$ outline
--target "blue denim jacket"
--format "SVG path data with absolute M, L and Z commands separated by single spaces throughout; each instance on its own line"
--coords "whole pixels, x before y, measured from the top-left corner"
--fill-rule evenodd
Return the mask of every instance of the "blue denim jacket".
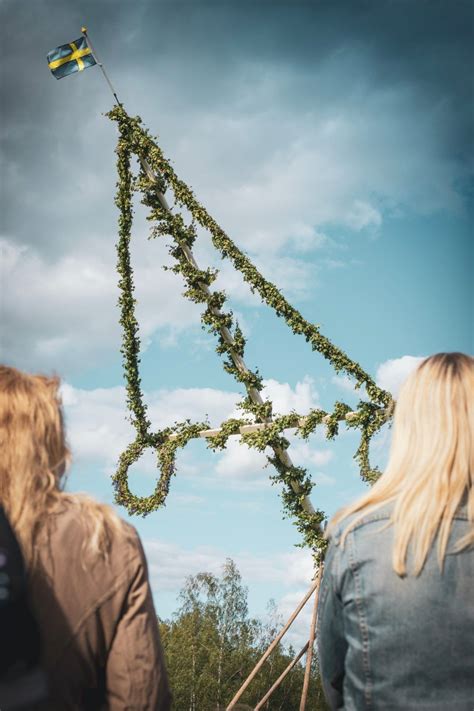
M 474 551 L 473 547 L 456 554 L 452 553 L 453 544 L 467 532 L 469 524 L 465 508 L 460 508 L 453 522 L 443 574 L 439 570 L 436 547 L 433 546 L 420 576 L 398 577 L 392 567 L 393 527 L 381 531 L 390 518 L 391 506 L 387 506 L 363 518 L 347 537 L 343 548 L 340 544 L 340 535 L 351 518 L 344 519 L 332 536 L 327 553 L 319 600 L 319 615 L 317 636 L 320 667 L 324 690 L 332 709 L 357 710 L 409 711 L 419 709 L 426 711 L 474 711 Z

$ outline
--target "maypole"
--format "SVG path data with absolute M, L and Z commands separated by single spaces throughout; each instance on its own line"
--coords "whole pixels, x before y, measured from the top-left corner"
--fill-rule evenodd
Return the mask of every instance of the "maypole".
M 227 326 L 221 326 L 219 330 L 222 338 L 229 347 L 231 357 L 236 367 L 243 376 L 248 376 L 250 372 L 244 360 L 237 350 L 233 337 Z M 156 193 L 159 203 L 167 213 L 171 213 L 167 200 L 159 188 L 163 178 L 156 175 L 145 158 L 140 158 L 141 165 L 151 184 L 157 186 Z M 117 104 L 122 105 L 102 63 L 99 59 L 90 39 L 87 28 L 82 26 L 81 32 L 86 39 L 96 62 L 100 68 Z M 273 445 L 273 452 L 283 467 L 288 469 L 294 466 L 288 452 L 280 446 Z M 184 242 L 179 245 L 187 261 L 196 270 L 200 270 L 191 248 Z M 258 406 L 264 406 L 264 401 L 260 393 L 255 387 L 251 386 L 248 390 L 248 394 L 254 404 Z M 301 504 L 306 513 L 312 515 L 316 513 L 309 496 L 303 493 Z M 290 480 L 290 485 L 297 496 L 302 493 L 300 485 L 294 480 Z M 210 297 L 210 290 L 206 283 L 200 282 L 199 287 L 206 297 Z M 219 308 L 213 307 L 212 312 L 219 320 L 223 316 Z M 263 423 L 269 425 L 272 421 L 272 416 L 264 418 Z
M 117 502 L 125 505 L 131 513 L 147 513 L 165 502 L 177 448 L 195 437 L 204 437 L 212 448 L 224 446 L 229 436 L 239 433 L 242 441 L 263 451 L 268 446 L 273 452 L 273 458 L 269 458 L 277 470 L 277 476 L 293 493 L 294 498 L 285 493 L 285 507 L 300 519 L 298 527 L 317 556 L 323 541 L 321 526 L 324 514 L 315 510 L 309 495 L 312 485 L 302 469 L 294 465 L 288 452 L 289 442 L 281 435 L 288 428 L 296 427 L 297 433 L 306 436 L 322 423 L 327 424 L 327 437 L 332 438 L 338 432 L 338 421 L 343 420 L 350 426 L 359 426 L 362 430 L 361 444 L 357 453 L 364 478 L 371 481 L 377 474 L 368 463 L 368 444 L 370 437 L 387 418 L 384 408 L 373 403 L 361 403 L 356 413 L 343 403 L 336 403 L 333 414 L 317 410 L 300 417 L 295 413 L 274 419 L 271 403 L 261 398 L 262 378 L 248 368 L 243 357 L 245 341 L 238 327 L 231 333 L 232 315 L 221 310 L 226 297 L 223 292 L 212 292 L 209 287 L 215 277 L 211 270 L 200 270 L 192 250 L 195 220 L 208 230 L 216 247 L 231 260 L 254 291 L 285 320 L 295 333 L 300 333 L 339 370 L 344 370 L 356 378 L 358 385 L 364 383 L 370 396 L 383 405 L 390 405 L 390 395 L 379 389 L 363 369 L 319 333 L 318 327 L 308 324 L 272 284 L 265 280 L 250 261 L 235 245 L 195 199 L 191 191 L 179 180 L 159 149 L 140 125 L 140 121 L 128 116 L 92 43 L 87 28 L 83 26 L 81 39 L 53 50 L 47 57 L 50 68 L 56 78 L 98 64 L 117 106 L 108 116 L 119 123 L 120 136 L 118 148 L 119 189 L 116 202 L 120 210 L 118 252 L 121 295 L 119 301 L 122 312 L 124 370 L 127 383 L 128 405 L 134 416 L 132 423 L 137 431 L 137 438 L 122 455 L 114 480 Z M 153 208 L 150 218 L 159 221 L 154 234 L 168 234 L 174 238 L 176 246 L 170 250 L 178 262 L 174 270 L 181 273 L 188 286 L 186 295 L 194 301 L 208 304 L 202 320 L 219 338 L 218 353 L 230 357 L 223 367 L 245 386 L 248 398 L 242 405 L 257 421 L 231 420 L 214 429 L 186 423 L 152 434 L 140 385 L 138 323 L 135 316 L 133 274 L 129 250 L 132 216 L 131 195 L 134 188 L 145 192 L 144 203 Z M 157 449 L 162 472 L 155 493 L 148 497 L 134 497 L 128 486 L 128 468 L 148 446 Z M 165 197 L 163 187 L 170 183 L 177 203 L 191 212 L 193 221 L 190 227 L 186 227 L 181 216 L 173 214 Z M 138 157 L 144 173 L 137 184 L 131 185 L 130 160 L 132 153 Z
M 119 257 L 121 322 L 123 329 L 123 359 L 127 385 L 127 398 L 137 436 L 121 457 L 114 480 L 118 502 L 124 504 L 131 513 L 146 514 L 162 505 L 168 492 L 177 449 L 196 437 L 205 437 L 210 448 L 223 448 L 231 435 L 241 434 L 241 441 L 262 451 L 269 447 L 274 457 L 268 457 L 278 472 L 272 478 L 284 484 L 282 495 L 287 513 L 293 517 L 308 546 L 316 553 L 324 546 L 321 525 L 325 514 L 314 509 L 309 497 L 312 484 L 305 470 L 293 464 L 287 450 L 290 444 L 282 435 L 288 428 L 295 428 L 298 435 L 306 437 L 319 425 L 326 424 L 327 437 L 331 439 L 337 434 L 339 421 L 344 420 L 348 427 L 359 427 L 363 433 L 357 454 L 363 478 L 372 482 L 379 473 L 369 467 L 368 448 L 370 438 L 389 417 L 390 395 L 378 387 L 363 369 L 319 332 L 319 327 L 306 321 L 296 309 L 288 303 L 276 287 L 264 278 L 197 201 L 192 192 L 176 175 L 155 141 L 142 126 L 140 118 L 130 118 L 120 105 L 109 113 L 109 117 L 119 123 L 120 135 L 117 148 L 119 180 L 116 203 L 120 211 L 118 253 Z M 213 429 L 200 423 L 182 423 L 151 434 L 139 374 L 140 345 L 133 296 L 134 286 L 130 252 L 132 213 L 133 190 L 143 192 L 142 202 L 151 209 L 148 218 L 158 224 L 152 230 L 152 236 L 168 236 L 174 239 L 169 251 L 176 261 L 173 271 L 182 275 L 187 288 L 185 294 L 191 301 L 206 305 L 201 321 L 218 338 L 217 353 L 228 357 L 223 368 L 246 388 L 247 396 L 239 406 L 255 419 L 232 419 Z M 261 397 L 262 379 L 258 372 L 251 372 L 243 359 L 245 340 L 237 325 L 232 331 L 233 322 L 232 313 L 221 310 L 226 298 L 225 293 L 209 289 L 218 272 L 199 268 L 192 250 L 196 236 L 195 223 L 208 230 L 215 245 L 225 258 L 229 258 L 248 283 L 277 314 L 283 317 L 295 334 L 300 334 L 339 371 L 343 370 L 355 378 L 359 387 L 363 383 L 374 402 L 361 402 L 355 412 L 346 403 L 336 403 L 331 414 L 318 409 L 301 416 L 294 413 L 274 418 L 271 403 Z M 154 493 L 147 497 L 137 497 L 129 490 L 128 470 L 147 447 L 155 448 L 159 458 L 161 475 Z M 139 158 L 143 173 L 133 178 L 130 169 L 132 154 Z M 172 213 L 176 206 L 191 213 L 192 223 L 187 227 L 181 214 Z M 173 190 L 174 205 L 171 211 L 164 195 L 167 186 Z

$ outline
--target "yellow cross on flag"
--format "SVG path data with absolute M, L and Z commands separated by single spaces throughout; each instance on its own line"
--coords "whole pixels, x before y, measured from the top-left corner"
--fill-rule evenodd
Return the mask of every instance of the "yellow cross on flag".
M 58 79 L 68 75 L 82 70 L 87 67 L 95 65 L 96 61 L 87 42 L 86 37 L 82 36 L 81 38 L 70 43 L 56 48 L 47 54 L 48 65 L 53 75 Z

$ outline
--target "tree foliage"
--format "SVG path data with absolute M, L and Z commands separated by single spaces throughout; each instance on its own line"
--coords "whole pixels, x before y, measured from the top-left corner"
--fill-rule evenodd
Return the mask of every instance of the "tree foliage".
M 207 572 L 188 577 L 179 597 L 181 605 L 171 620 L 159 623 L 174 700 L 174 711 L 223 711 L 283 625 L 274 602 L 269 603 L 266 620 L 249 618 L 246 589 L 235 563 L 228 558 L 219 577 Z M 295 655 L 295 650 L 280 644 L 269 658 L 240 701 L 253 709 Z M 304 667 L 298 663 L 265 705 L 266 711 L 298 711 L 303 683 Z M 326 709 L 318 675 L 317 662 L 314 658 L 307 709 Z

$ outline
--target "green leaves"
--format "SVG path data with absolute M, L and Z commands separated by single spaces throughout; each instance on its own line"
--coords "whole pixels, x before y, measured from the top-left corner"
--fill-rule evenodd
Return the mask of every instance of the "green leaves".
M 285 622 L 280 616 L 274 602 L 269 605 L 264 621 L 250 617 L 248 611 L 248 591 L 234 562 L 228 558 L 219 576 L 204 572 L 188 577 L 180 594 L 180 607 L 169 621 L 161 622 L 160 629 L 176 711 L 209 711 L 224 710 L 256 663 Z M 282 643 L 276 648 L 242 697 L 245 707 L 253 709 L 293 658 L 295 652 Z M 265 706 L 270 711 L 299 711 L 304 668 L 297 664 Z M 324 700 L 315 656 L 310 679 L 309 707 L 322 710 L 326 708 Z
M 119 230 L 117 247 L 120 296 L 118 302 L 121 312 L 123 368 L 126 382 L 127 402 L 138 437 L 122 455 L 114 479 L 117 503 L 124 505 L 131 514 L 145 515 L 164 505 L 175 470 L 175 452 L 207 427 L 207 423 L 184 422 L 155 433 L 151 432 L 139 376 L 140 350 L 139 329 L 135 314 L 134 283 L 130 255 L 130 243 L 133 214 L 132 195 L 134 190 L 142 192 L 142 201 L 149 209 L 148 219 L 154 222 L 152 238 L 171 236 L 170 254 L 176 260 L 172 270 L 181 274 L 186 285 L 185 297 L 204 306 L 201 318 L 203 326 L 217 337 L 217 354 L 224 356 L 223 368 L 245 387 L 247 395 L 240 403 L 241 410 L 252 418 L 233 419 L 221 425 L 222 429 L 218 436 L 207 440 L 207 446 L 213 449 L 224 448 L 229 437 L 238 433 L 240 427 L 251 422 L 268 423 L 268 427 L 242 435 L 241 441 L 261 451 L 272 447 L 275 456 L 269 458 L 277 472 L 271 479 L 281 485 L 284 514 L 294 519 L 305 545 L 322 551 L 325 545 L 320 525 L 325 517 L 322 511 L 311 512 L 303 505 L 313 486 L 305 469 L 288 465 L 280 454 L 289 446 L 281 433 L 294 426 L 298 435 L 306 438 L 325 420 L 328 440 L 337 436 L 339 423 L 350 410 L 348 404 L 337 402 L 332 413 L 314 409 L 304 417 L 295 413 L 272 419 L 272 403 L 262 401 L 258 394 L 262 388 L 262 379 L 258 371 L 251 372 L 243 362 L 245 340 L 230 311 L 223 311 L 226 299 L 225 292 L 210 289 L 217 271 L 198 269 L 189 250 L 197 237 L 196 224 L 210 232 L 214 245 L 223 258 L 229 259 L 255 293 L 286 322 L 295 335 L 303 335 L 313 350 L 324 356 L 338 372 L 344 371 L 355 379 L 357 388 L 364 385 L 372 402 L 361 402 L 356 413 L 347 425 L 361 429 L 361 443 L 354 457 L 359 462 L 361 478 L 372 483 L 381 473 L 371 468 L 369 460 L 369 441 L 387 419 L 392 403 L 390 394 L 380 389 L 365 371 L 320 333 L 318 326 L 310 323 L 284 298 L 275 285 L 266 280 L 200 204 L 186 184 L 180 181 L 156 142 L 142 126 L 140 117 L 130 118 L 121 106 L 116 106 L 107 116 L 118 123 L 120 135 L 116 151 L 118 175 L 116 204 L 119 209 Z M 136 497 L 128 487 L 128 470 L 148 446 L 156 450 L 160 476 L 153 494 L 147 497 Z M 149 164 L 159 181 L 152 184 L 143 169 L 135 180 L 132 175 L 130 163 L 132 154 Z M 182 214 L 164 209 L 160 196 L 168 187 L 173 191 L 175 208 L 187 211 L 192 218 L 187 226 Z

